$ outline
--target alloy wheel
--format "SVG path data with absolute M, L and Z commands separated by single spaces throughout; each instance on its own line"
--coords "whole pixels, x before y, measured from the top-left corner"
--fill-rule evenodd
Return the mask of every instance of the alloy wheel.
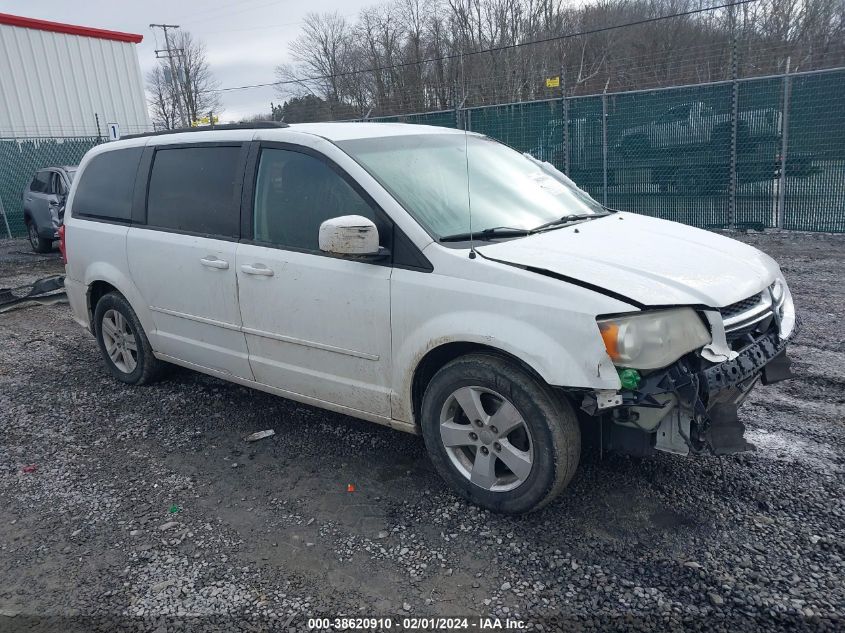
M 32 222 L 28 222 L 27 227 L 29 240 L 33 249 L 37 249 L 39 246 L 39 238 L 37 226 Z
M 135 336 L 127 319 L 117 310 L 109 309 L 103 316 L 101 327 L 102 337 L 106 352 L 117 369 L 126 374 L 131 374 L 137 366 L 138 350 Z
M 530 431 L 521 414 L 509 400 L 495 391 L 477 386 L 457 388 L 445 401 L 440 416 L 440 436 L 452 464 L 464 477 L 481 488 L 494 492 L 503 492 L 517 488 L 528 479 L 534 464 L 534 447 Z

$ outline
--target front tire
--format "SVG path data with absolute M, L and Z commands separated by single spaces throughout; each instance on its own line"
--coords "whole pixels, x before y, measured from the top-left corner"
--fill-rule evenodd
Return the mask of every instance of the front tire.
M 53 241 L 51 240 L 40 237 L 36 223 L 29 218 L 26 222 L 27 233 L 30 244 L 34 252 L 39 253 L 49 253 L 52 249 Z
M 155 358 L 148 340 L 137 316 L 127 300 L 118 292 L 112 292 L 105 295 L 97 302 L 94 313 L 95 335 L 102 355 L 108 369 L 113 376 L 122 382 L 133 385 L 145 384 L 154 380 L 160 372 L 163 363 Z
M 539 509 L 554 499 L 565 487 L 574 475 L 580 455 L 580 432 L 575 414 L 570 406 L 539 380 L 510 360 L 492 353 L 475 353 L 454 360 L 437 372 L 429 384 L 423 397 L 421 427 L 427 448 L 436 470 L 461 496 L 476 504 L 497 512 L 517 514 Z

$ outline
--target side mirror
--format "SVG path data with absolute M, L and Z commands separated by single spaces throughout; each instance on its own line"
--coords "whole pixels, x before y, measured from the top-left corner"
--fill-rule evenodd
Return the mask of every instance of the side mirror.
M 379 247 L 379 237 L 377 228 L 372 221 L 362 216 L 354 215 L 335 217 L 320 224 L 318 243 L 320 250 L 332 254 L 344 256 L 360 257 L 364 259 L 370 259 L 384 256 L 386 250 Z

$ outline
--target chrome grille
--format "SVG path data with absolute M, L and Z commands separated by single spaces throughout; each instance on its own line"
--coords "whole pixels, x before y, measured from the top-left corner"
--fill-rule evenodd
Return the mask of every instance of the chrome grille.
M 753 308 L 761 303 L 762 296 L 762 292 L 742 300 L 729 305 L 720 309 L 723 319 L 726 320 L 741 314 Z
M 773 317 L 771 294 L 767 291 L 762 291 L 750 297 L 720 309 L 722 316 L 726 334 L 738 334 L 755 331 L 760 328 L 768 328 Z

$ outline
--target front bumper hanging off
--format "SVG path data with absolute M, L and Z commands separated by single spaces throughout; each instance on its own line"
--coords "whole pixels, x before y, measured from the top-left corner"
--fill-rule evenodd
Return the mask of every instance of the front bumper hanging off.
M 775 332 L 765 335 L 746 348 L 734 359 L 717 364 L 703 371 L 703 376 L 706 381 L 707 393 L 715 392 L 740 383 L 758 374 L 762 368 L 762 379 L 764 384 L 770 384 L 793 377 L 788 367 L 790 363 L 785 351 L 787 342 L 779 338 Z
M 610 427 L 619 435 L 623 432 L 640 442 L 648 440 L 651 448 L 685 454 L 689 452 L 699 453 L 728 454 L 754 449 L 744 438 L 745 427 L 737 416 L 737 406 L 759 378 L 766 386 L 792 377 L 786 352 L 787 341 L 779 338 L 776 332 L 772 331 L 758 338 L 730 360 L 713 365 L 694 357 L 685 357 L 667 368 L 645 375 L 636 389 L 619 391 L 615 396 L 612 408 L 594 392 L 586 392 L 581 409 L 594 416 L 610 412 L 615 423 Z M 658 409 L 668 411 L 659 426 L 649 429 L 643 428 L 636 422 L 640 412 Z M 644 452 L 641 445 L 636 450 L 640 455 Z

